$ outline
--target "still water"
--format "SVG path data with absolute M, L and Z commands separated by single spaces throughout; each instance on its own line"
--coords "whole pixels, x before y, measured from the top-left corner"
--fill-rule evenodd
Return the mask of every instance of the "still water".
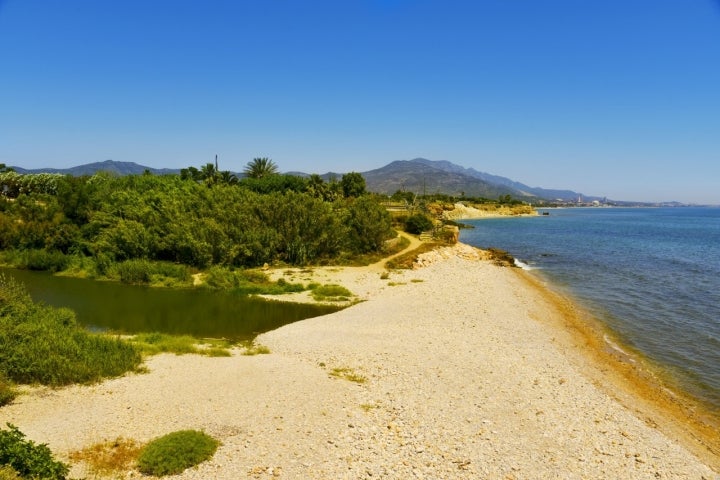
M 296 321 L 337 311 L 337 307 L 274 302 L 228 292 L 217 292 L 200 289 L 174 289 L 154 288 L 55 276 L 40 272 L 0 268 L 0 272 L 24 284 L 33 299 L 53 306 L 70 308 L 76 312 L 78 321 L 92 330 L 126 333 L 157 332 L 236 340 L 252 339 L 256 335 Z

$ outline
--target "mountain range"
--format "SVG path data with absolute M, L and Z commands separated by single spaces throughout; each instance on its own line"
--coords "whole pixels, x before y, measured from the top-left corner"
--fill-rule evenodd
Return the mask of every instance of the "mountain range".
M 479 171 L 472 168 L 466 168 L 445 160 L 434 161 L 422 158 L 394 161 L 383 167 L 361 173 L 366 181 L 367 189 L 372 192 L 391 195 L 399 190 L 413 192 L 419 194 L 433 194 L 438 193 L 452 196 L 481 197 L 494 199 L 502 195 L 510 195 L 514 198 L 532 201 L 540 199 L 549 200 L 576 201 L 581 198 L 585 201 L 601 200 L 599 197 L 587 197 L 580 193 L 570 190 L 547 189 L 536 187 L 531 187 L 508 178 Z M 107 160 L 63 169 L 50 168 L 28 169 L 13 167 L 18 173 L 58 173 L 78 176 L 91 175 L 99 171 L 106 171 L 121 175 L 141 174 L 146 171 L 159 175 L 180 173 L 180 169 L 157 169 L 130 162 L 122 162 Z M 322 178 L 341 178 L 341 173 L 325 173 Z M 295 175 L 308 176 L 304 173 L 290 172 Z M 242 173 L 236 173 L 237 177 L 242 177 Z

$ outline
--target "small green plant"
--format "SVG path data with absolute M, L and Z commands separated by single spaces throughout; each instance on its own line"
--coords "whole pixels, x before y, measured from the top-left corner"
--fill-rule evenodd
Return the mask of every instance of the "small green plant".
M 20 478 L 64 480 L 69 471 L 69 467 L 63 463 L 55 460 L 49 448 L 44 444 L 37 444 L 30 440 L 26 440 L 24 435 L 16 426 L 7 423 L 8 430 L 0 430 L 0 465 L 10 466 Z M 9 470 L 8 475 L 13 474 Z M 10 476 L 6 478 L 14 478 Z
M 364 376 L 357 373 L 352 369 L 347 367 L 337 367 L 330 370 L 330 375 L 339 378 L 346 379 L 346 380 L 360 384 L 363 384 L 367 382 L 367 377 Z
M 360 404 L 360 408 L 367 413 L 374 409 L 379 408 L 379 405 L 370 403 L 362 403 L 364 404 Z
M 384 280 L 389 278 L 389 272 L 385 271 L 380 275 L 380 279 L 382 279 Z
M 421 283 L 425 280 L 421 279 L 411 279 L 411 282 L 414 283 Z
M 138 459 L 138 466 L 141 473 L 157 476 L 161 476 L 181 473 L 188 468 L 195 466 L 209 459 L 213 456 L 219 445 L 217 440 L 202 432 L 194 430 L 184 430 L 171 433 L 153 440 L 142 449 Z
M 339 285 L 328 284 L 326 285 L 319 286 L 312 290 L 312 296 L 317 301 L 348 301 L 353 294 L 347 289 Z

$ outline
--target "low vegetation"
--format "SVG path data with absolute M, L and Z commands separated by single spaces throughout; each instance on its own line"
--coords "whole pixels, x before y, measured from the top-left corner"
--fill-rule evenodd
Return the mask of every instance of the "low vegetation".
M 157 476 L 171 475 L 180 473 L 188 468 L 195 466 L 211 458 L 219 446 L 219 442 L 205 433 L 194 430 L 184 430 L 171 433 L 150 442 L 142 450 L 137 461 L 139 470 L 145 474 Z
M 230 356 L 229 350 L 232 346 L 231 342 L 224 339 L 204 339 L 200 340 L 194 337 L 187 335 L 173 335 L 155 332 L 153 333 L 141 333 L 128 338 L 129 342 L 138 347 L 143 354 L 152 355 L 160 353 L 173 353 L 178 355 L 187 354 L 198 354 L 210 356 Z
M 17 478 L 28 479 L 41 479 L 64 480 L 69 472 L 69 466 L 59 461 L 55 460 L 49 448 L 44 444 L 38 444 L 25 438 L 25 436 L 18 428 L 11 424 L 7 424 L 8 429 L 0 430 L 0 466 L 4 466 L 4 475 L 11 480 L 15 474 Z
M 38 383 L 54 386 L 98 381 L 105 378 L 118 376 L 138 368 L 142 360 L 140 350 L 134 345 L 119 338 L 90 333 L 77 323 L 74 312 L 65 308 L 55 308 L 34 303 L 23 287 L 12 279 L 0 275 L 0 361 L 0 376 L 17 383 Z
M 325 302 L 340 302 L 349 301 L 353 295 L 348 289 L 343 286 L 332 284 L 318 286 L 312 285 L 312 296 L 316 301 Z
M 244 349 L 241 355 L 251 356 L 271 353 L 269 348 L 267 346 L 256 344 L 252 341 L 247 341 L 244 345 Z
M 69 456 L 73 462 L 83 462 L 88 465 L 91 471 L 98 475 L 105 476 L 109 476 L 116 473 L 126 472 L 134 467 L 142 447 L 138 443 L 130 439 L 118 438 L 116 440 L 99 443 L 78 451 L 71 452 Z
M 355 383 L 362 384 L 367 383 L 367 377 L 357 373 L 353 369 L 346 367 L 336 367 L 331 369 L 330 374 L 331 376 L 344 379 Z

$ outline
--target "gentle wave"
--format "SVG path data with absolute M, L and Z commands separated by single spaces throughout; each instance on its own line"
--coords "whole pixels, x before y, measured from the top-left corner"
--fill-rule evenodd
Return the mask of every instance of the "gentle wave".
M 481 248 L 496 247 L 507 251 L 516 258 L 516 265 L 527 270 L 540 269 L 548 279 L 567 289 L 614 332 L 620 340 L 672 372 L 682 387 L 720 410 L 720 261 L 720 209 L 687 208 L 628 209 L 624 208 L 551 210 L 549 216 L 468 221 L 477 228 L 461 231 L 461 241 Z

